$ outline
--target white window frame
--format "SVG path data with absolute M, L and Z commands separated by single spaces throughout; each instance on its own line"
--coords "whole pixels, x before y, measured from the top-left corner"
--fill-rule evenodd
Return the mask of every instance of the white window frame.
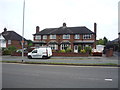
M 56 39 L 56 35 L 50 35 L 50 39 Z
M 41 35 L 36 35 L 35 38 L 36 40 L 40 40 L 41 39 Z
M 91 34 L 85 34 L 84 36 L 83 34 L 83 39 L 91 39 Z
M 63 34 L 63 39 L 70 39 L 70 34 L 65 34 L 64 36 Z
M 11 40 L 8 40 L 8 44 L 11 44 Z
M 43 39 L 47 39 L 47 35 L 43 35 Z
M 61 50 L 65 50 L 66 47 L 70 48 L 70 44 L 61 44 Z
M 58 49 L 58 45 L 54 44 L 50 44 L 49 47 L 51 47 L 52 50 L 57 50 Z
M 74 37 L 74 39 L 80 39 L 80 35 L 79 34 L 75 34 Z

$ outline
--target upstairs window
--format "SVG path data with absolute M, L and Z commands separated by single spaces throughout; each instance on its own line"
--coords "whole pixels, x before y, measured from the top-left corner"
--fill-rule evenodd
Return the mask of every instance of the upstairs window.
M 43 35 L 43 39 L 47 39 L 47 35 Z
M 78 34 L 77 33 L 74 37 L 74 39 L 80 39 L 80 35 Z
M 36 40 L 40 40 L 41 39 L 41 35 L 36 35 L 35 38 Z
M 56 39 L 56 35 L 50 35 L 50 39 Z
M 91 35 L 89 34 L 85 35 L 83 35 L 83 39 L 91 39 Z
M 63 39 L 70 39 L 70 35 L 68 34 L 64 35 L 63 34 Z

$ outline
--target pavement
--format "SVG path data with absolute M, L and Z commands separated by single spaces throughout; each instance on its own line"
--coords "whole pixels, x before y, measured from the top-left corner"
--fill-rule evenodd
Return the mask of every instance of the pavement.
M 87 57 L 52 57 L 49 59 L 28 59 L 25 55 L 23 59 L 21 56 L 2 56 L 2 59 L 0 60 L 5 61 L 19 61 L 23 60 L 27 62 L 31 61 L 32 62 L 46 62 L 61 63 L 67 63 L 82 64 L 108 64 L 106 63 L 118 64 L 119 59 L 118 61 L 118 56 L 119 55 L 115 54 L 111 57 L 107 57 L 103 55 L 102 57 L 93 56 Z

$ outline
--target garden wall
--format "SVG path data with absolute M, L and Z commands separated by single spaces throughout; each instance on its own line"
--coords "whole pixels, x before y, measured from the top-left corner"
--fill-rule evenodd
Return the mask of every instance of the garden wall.
M 54 57 L 55 56 L 66 57 L 88 57 L 89 55 L 89 53 L 71 53 L 73 52 L 67 53 L 62 53 L 54 52 L 52 53 Z M 15 52 L 10 55 L 12 56 L 22 56 L 22 53 L 19 53 Z M 27 56 L 27 53 L 24 53 L 24 56 Z
M 16 52 L 15 52 L 10 55 L 12 56 L 22 56 L 22 53 Z M 27 53 L 24 53 L 24 56 L 27 56 Z
M 71 53 L 73 52 L 67 53 L 63 53 L 53 52 L 53 56 L 57 56 L 66 57 L 88 57 L 89 55 L 89 53 Z

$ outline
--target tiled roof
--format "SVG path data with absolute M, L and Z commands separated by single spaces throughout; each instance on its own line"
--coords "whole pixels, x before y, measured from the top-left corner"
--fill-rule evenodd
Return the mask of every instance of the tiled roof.
M 34 34 L 35 35 L 44 35 L 57 34 L 55 35 L 60 34 L 94 34 L 94 32 L 93 32 L 89 29 L 87 27 L 83 26 L 84 27 L 67 27 L 53 28 L 48 28 L 43 30 L 38 33 Z
M 15 32 L 13 31 L 4 31 L 6 32 L 2 32 L 2 36 L 7 40 L 14 40 L 21 41 L 22 40 L 22 36 L 21 36 Z M 24 40 L 26 40 L 25 37 Z

